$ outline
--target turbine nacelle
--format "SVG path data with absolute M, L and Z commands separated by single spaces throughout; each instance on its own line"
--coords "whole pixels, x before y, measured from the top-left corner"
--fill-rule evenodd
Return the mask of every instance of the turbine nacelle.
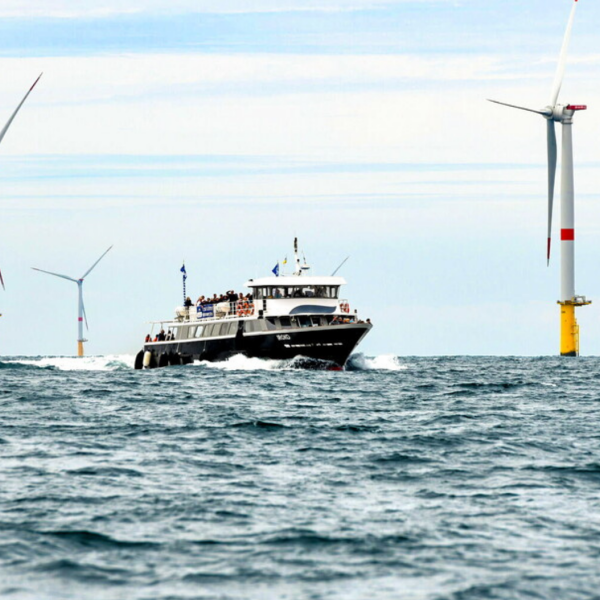
M 553 107 L 548 106 L 540 111 L 547 119 L 562 123 L 566 121 L 570 121 L 576 112 L 580 111 L 587 110 L 587 105 L 575 105 L 569 104 L 565 105 L 559 104 Z

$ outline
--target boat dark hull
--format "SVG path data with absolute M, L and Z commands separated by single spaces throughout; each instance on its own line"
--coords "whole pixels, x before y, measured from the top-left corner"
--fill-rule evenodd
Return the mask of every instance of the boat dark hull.
M 244 334 L 240 328 L 237 335 L 223 338 L 203 338 L 179 341 L 147 343 L 136 361 L 136 368 L 140 368 L 143 352 L 150 351 L 154 354 L 151 366 L 166 366 L 170 364 L 186 364 L 194 360 L 207 361 L 223 361 L 240 354 L 252 358 L 283 360 L 300 356 L 332 363 L 336 366 L 343 367 L 350 355 L 372 326 L 360 323 L 356 324 L 271 331 L 258 334 Z

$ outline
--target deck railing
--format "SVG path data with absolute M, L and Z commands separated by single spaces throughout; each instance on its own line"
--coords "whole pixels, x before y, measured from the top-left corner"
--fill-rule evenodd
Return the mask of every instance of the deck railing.
M 239 300 L 235 302 L 221 302 L 213 304 L 204 304 L 187 307 L 179 307 L 176 311 L 177 319 L 183 321 L 211 319 L 221 319 L 247 317 L 254 315 L 254 303 L 246 300 Z
M 235 302 L 222 302 L 211 304 L 205 304 L 187 307 L 180 307 L 176 309 L 176 320 L 181 321 L 198 321 L 208 319 L 216 319 L 216 320 L 247 317 L 254 316 L 257 310 L 257 302 L 251 302 L 247 300 L 239 300 Z M 350 306 L 348 300 L 338 299 L 337 313 L 342 315 L 351 313 Z M 258 301 L 258 305 L 267 315 L 271 312 L 263 308 L 263 301 Z M 278 315 L 281 312 L 277 311 L 272 314 Z

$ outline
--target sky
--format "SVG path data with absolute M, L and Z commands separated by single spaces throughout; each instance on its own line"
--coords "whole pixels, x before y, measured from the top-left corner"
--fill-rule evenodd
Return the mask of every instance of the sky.
M 367 355 L 555 355 L 559 347 L 559 221 L 554 222 L 554 256 L 546 267 L 546 173 L 545 124 L 539 116 L 487 103 L 487 97 L 541 109 L 548 100 L 572 0 L 244 0 L 0 0 L 0 124 L 6 121 L 37 75 L 44 73 L 0 146 L 0 265 L 7 287 L 0 295 L 0 355 L 75 354 L 77 334 L 77 288 L 73 283 L 34 272 L 32 266 L 79 278 L 110 245 L 115 245 L 83 284 L 89 328 L 87 354 L 135 353 L 140 349 L 150 321 L 168 318 L 182 299 L 180 266 L 185 259 L 191 296 L 242 288 L 246 279 L 269 275 L 276 262 L 290 256 L 295 235 L 315 274 L 329 274 L 349 255 L 340 273 L 348 280 L 343 296 L 375 325 L 359 349 Z M 600 355 L 600 192 L 598 188 L 600 113 L 600 4 L 580 0 L 561 100 L 590 106 L 575 121 L 576 201 L 576 291 L 598 302 L 578 310 L 582 355 Z

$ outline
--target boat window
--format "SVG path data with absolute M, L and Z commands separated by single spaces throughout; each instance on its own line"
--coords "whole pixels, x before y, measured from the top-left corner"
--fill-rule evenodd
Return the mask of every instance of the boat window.
M 288 298 L 326 298 L 337 299 L 339 292 L 339 286 L 283 286 L 281 287 L 276 287 L 260 288 L 261 294 L 254 296 L 258 299 L 265 298 L 271 299 Z
M 188 328 L 184 327 L 176 327 L 174 331 L 174 336 L 176 340 L 187 339 L 187 332 Z
M 267 318 L 266 321 L 266 326 L 267 330 L 273 330 L 278 328 L 278 325 L 275 318 Z
M 214 328 L 215 326 L 214 324 L 210 324 L 206 326 L 205 325 L 204 336 L 207 337 L 212 337 Z
M 255 332 L 262 331 L 266 330 L 266 325 L 264 320 L 253 320 L 245 322 L 244 326 L 246 332 Z
M 196 329 L 195 337 L 198 337 L 196 338 L 202 337 L 204 326 L 198 326 Z
M 289 317 L 280 317 L 279 321 L 282 328 L 290 328 L 291 326 L 291 322 Z
M 298 319 L 301 328 L 302 327 L 311 327 L 312 325 L 310 317 L 306 316 L 302 316 L 298 317 Z
M 311 317 L 311 321 L 313 326 L 320 326 L 321 324 L 321 317 L 313 317 L 315 316 Z
M 230 323 L 229 322 L 228 332 L 227 330 L 228 335 L 235 335 L 237 331 L 238 327 L 238 321 L 234 321 Z

